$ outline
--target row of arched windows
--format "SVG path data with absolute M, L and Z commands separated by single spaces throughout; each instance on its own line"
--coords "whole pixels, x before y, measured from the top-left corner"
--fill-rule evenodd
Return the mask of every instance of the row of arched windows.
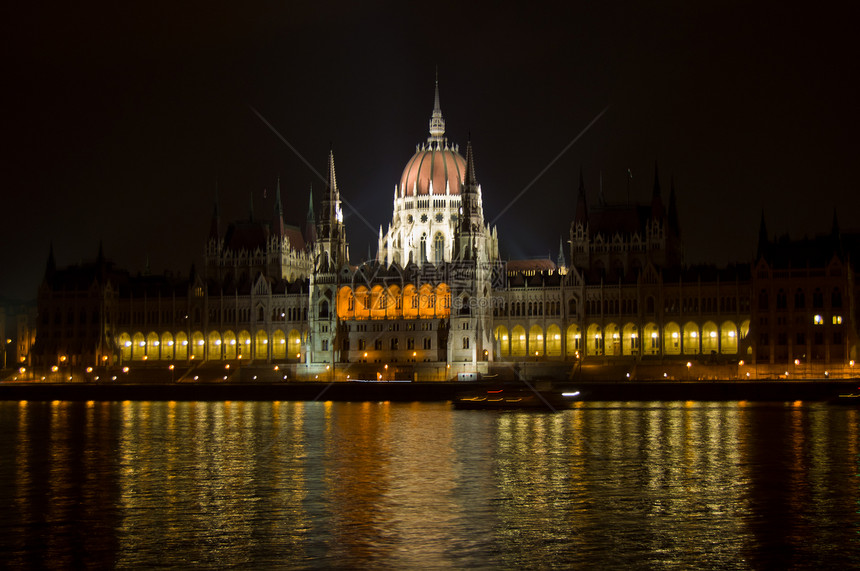
M 650 355 L 709 355 L 713 353 L 732 355 L 739 353 L 739 342 L 749 334 L 749 320 L 738 324 L 732 321 L 726 321 L 718 325 L 710 320 L 701 325 L 691 322 L 681 325 L 675 322 L 670 322 L 661 327 L 654 323 L 648 323 L 641 327 L 631 322 L 623 324 L 610 323 L 602 327 L 597 324 L 590 324 L 584 332 L 577 323 L 569 325 L 564 332 L 558 324 L 550 324 L 545 330 L 539 325 L 530 326 L 516 325 L 509 329 L 503 325 L 498 325 L 494 330 L 496 357 L 563 357 L 603 356 L 612 357 Z
M 802 310 L 807 308 L 806 293 L 802 288 L 797 288 L 793 295 L 793 309 Z M 775 306 L 777 310 L 786 310 L 789 306 L 789 294 L 782 287 L 776 293 Z M 812 309 L 823 309 L 825 306 L 825 295 L 820 288 L 815 288 L 812 293 Z M 840 288 L 834 287 L 830 294 L 830 308 L 842 308 L 842 293 Z M 759 293 L 759 310 L 767 312 L 770 308 L 770 300 L 768 290 L 762 289 Z
M 162 361 L 250 359 L 263 360 L 294 360 L 300 358 L 302 343 L 305 339 L 298 330 L 292 329 L 286 335 L 283 330 L 277 329 L 269 336 L 265 330 L 258 330 L 253 336 L 247 329 L 236 333 L 230 329 L 223 332 L 213 331 L 206 334 L 200 331 L 194 331 L 189 335 L 181 331 L 177 333 L 165 332 L 158 334 L 152 331 L 145 335 L 141 332 L 130 333 L 124 332 L 117 337 L 117 343 L 122 361 Z
M 386 286 L 376 285 L 371 288 L 359 286 L 354 289 L 346 286 L 337 291 L 336 309 L 338 317 L 345 320 L 379 319 L 442 318 L 450 316 L 451 298 L 450 289 L 446 283 L 439 283 L 435 287 L 428 284 L 417 286 L 409 283 L 402 288 L 397 285 Z

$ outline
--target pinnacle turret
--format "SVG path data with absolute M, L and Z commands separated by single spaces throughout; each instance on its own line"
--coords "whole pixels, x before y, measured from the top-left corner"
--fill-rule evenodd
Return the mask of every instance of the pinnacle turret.
M 430 137 L 428 139 L 428 143 L 438 143 L 445 144 L 447 140 L 444 136 L 445 132 L 445 122 L 441 112 L 438 82 L 438 76 L 435 83 L 434 106 L 429 124 Z

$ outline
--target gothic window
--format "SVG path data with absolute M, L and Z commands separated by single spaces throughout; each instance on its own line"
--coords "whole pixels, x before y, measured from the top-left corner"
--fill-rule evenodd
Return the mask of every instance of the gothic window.
M 823 308 L 824 304 L 823 299 L 823 294 L 820 289 L 816 288 L 813 294 L 813 307 L 817 309 Z
M 329 305 L 327 301 L 323 300 L 320 305 L 319 316 L 322 317 L 329 317 Z
M 787 297 L 785 292 L 782 288 L 777 293 L 777 299 L 776 303 L 777 305 L 777 309 L 786 309 L 787 305 Z
M 834 288 L 831 297 L 831 306 L 835 308 L 842 307 L 842 299 L 841 292 L 838 288 Z
M 425 337 L 423 340 L 423 347 L 426 351 L 427 350 L 431 349 L 431 339 Z
M 375 350 L 382 350 L 382 339 L 379 339 L 379 338 L 375 340 L 374 346 Z
M 398 350 L 399 346 L 399 340 L 397 337 L 393 337 L 390 341 L 390 349 L 393 350 Z
M 359 339 L 358 342 L 358 349 L 360 350 L 364 350 L 366 347 L 366 340 L 364 339 Z
M 797 289 L 795 293 L 795 300 L 794 305 L 795 309 L 803 309 L 805 306 L 805 297 L 804 293 L 801 289 Z
M 434 263 L 437 264 L 442 263 L 444 259 L 444 252 L 445 242 L 443 234 L 440 232 L 435 235 L 434 240 Z
M 422 263 L 427 261 L 427 235 L 423 233 L 420 239 L 419 259 Z
M 469 337 L 463 337 L 462 346 L 463 344 L 463 349 L 469 349 L 470 340 Z
M 408 339 L 407 337 L 407 349 L 411 350 L 415 348 L 415 341 L 413 337 L 409 337 Z
M 769 302 L 768 297 L 766 290 L 761 290 L 759 294 L 759 310 L 763 311 L 767 311 Z

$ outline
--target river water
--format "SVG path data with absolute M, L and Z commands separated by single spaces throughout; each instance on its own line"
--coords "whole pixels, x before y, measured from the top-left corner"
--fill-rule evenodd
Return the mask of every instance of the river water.
M 563 413 L 454 411 L 446 403 L 196 402 L 0 402 L 0 562 L 12 567 L 171 567 L 394 568 L 628 567 L 633 568 L 860 568 L 860 410 L 817 403 L 583 403 Z

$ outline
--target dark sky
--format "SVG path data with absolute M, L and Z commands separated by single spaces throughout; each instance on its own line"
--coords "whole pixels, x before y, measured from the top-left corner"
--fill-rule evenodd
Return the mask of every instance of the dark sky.
M 311 183 L 318 201 L 324 184 L 250 110 L 255 107 L 321 173 L 332 146 L 342 194 L 374 228 L 346 210 L 352 258 L 363 258 L 376 238 L 376 226 L 390 222 L 393 189 L 416 144 L 426 140 L 437 64 L 448 138 L 464 147 L 471 132 L 486 218 L 491 221 L 607 105 L 609 110 L 498 222 L 503 258 L 557 254 L 559 236 L 567 233 L 574 212 L 578 173 L 583 169 L 590 202 L 596 202 L 601 172 L 607 201 L 627 200 L 627 168 L 632 170 L 631 199 L 645 201 L 650 196 L 656 159 L 665 196 L 674 176 L 687 263 L 750 261 L 763 207 L 771 234 L 812 235 L 829 229 L 836 208 L 843 229 L 857 229 L 860 103 L 857 75 L 857 9 L 847 3 L 804 5 L 758 2 L 568 2 L 556 7 L 443 2 L 326 4 L 262 3 L 255 10 L 208 3 L 109 4 L 98 9 L 24 4 L 7 15 L 3 33 L 2 230 L 0 297 L 34 298 L 52 239 L 59 266 L 93 259 L 102 238 L 106 256 L 136 273 L 149 261 L 152 271 L 185 272 L 202 257 L 217 177 L 224 221 L 247 217 L 252 194 L 257 217 L 270 217 L 278 174 L 290 224 L 303 222 Z

